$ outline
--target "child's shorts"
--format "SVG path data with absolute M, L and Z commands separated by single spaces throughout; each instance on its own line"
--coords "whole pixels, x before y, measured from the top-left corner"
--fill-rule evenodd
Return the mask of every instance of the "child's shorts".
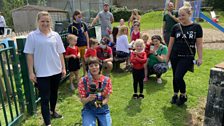
M 80 62 L 79 58 L 69 58 L 68 63 L 68 70 L 71 71 L 76 71 L 80 69 Z

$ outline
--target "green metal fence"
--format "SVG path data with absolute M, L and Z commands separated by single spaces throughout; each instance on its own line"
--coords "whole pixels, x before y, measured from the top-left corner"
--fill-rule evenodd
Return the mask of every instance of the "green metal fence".
M 7 47 L 5 45 L 1 45 L 0 54 L 0 72 L 1 76 L 0 81 L 0 109 L 2 113 L 0 114 L 1 124 L 2 125 L 7 125 L 9 126 L 14 125 L 21 121 L 23 116 L 24 116 L 24 109 L 25 107 L 24 102 L 23 91 L 21 82 L 19 64 L 18 58 L 16 55 L 16 53 L 14 41 L 8 41 L 9 47 L 5 48 Z

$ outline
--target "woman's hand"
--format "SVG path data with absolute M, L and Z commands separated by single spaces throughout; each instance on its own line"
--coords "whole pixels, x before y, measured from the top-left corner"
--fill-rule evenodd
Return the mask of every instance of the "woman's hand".
M 62 68 L 62 77 L 63 79 L 66 75 L 66 69 L 64 68 Z
M 96 99 L 96 94 L 89 94 L 89 96 L 87 98 L 88 101 L 92 101 Z
M 30 73 L 29 76 L 30 80 L 34 83 L 33 84 L 37 83 L 36 76 L 34 73 Z
M 200 66 L 202 63 L 202 59 L 199 58 L 197 61 L 197 65 Z

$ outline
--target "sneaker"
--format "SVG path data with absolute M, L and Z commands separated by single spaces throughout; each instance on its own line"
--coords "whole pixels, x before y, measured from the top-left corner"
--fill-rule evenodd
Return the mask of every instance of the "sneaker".
M 157 78 L 157 82 L 158 84 L 162 84 L 162 79 L 161 78 Z
M 144 99 L 144 95 L 143 94 L 139 94 L 138 98 L 140 99 Z
M 137 94 L 133 94 L 133 97 L 132 95 L 133 99 L 137 99 L 138 97 L 138 95 Z
M 180 95 L 178 100 L 177 101 L 177 105 L 180 106 L 184 104 L 187 100 L 187 95 L 186 97 L 182 95 Z
M 148 77 L 145 77 L 143 81 L 146 82 L 148 81 Z
M 172 104 L 176 104 L 178 99 L 178 95 L 174 95 L 171 100 L 170 103 Z
M 56 112 L 53 112 L 53 114 L 51 114 L 51 117 L 56 119 L 57 118 L 62 118 L 64 117 Z

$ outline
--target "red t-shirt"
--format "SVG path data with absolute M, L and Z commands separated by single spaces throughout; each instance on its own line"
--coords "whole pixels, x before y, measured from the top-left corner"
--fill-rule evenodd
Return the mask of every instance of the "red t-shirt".
M 84 56 L 85 60 L 86 59 L 90 57 L 96 57 L 97 56 L 97 52 L 96 49 L 92 49 L 91 48 L 87 49 L 87 50 Z
M 144 52 L 132 52 L 131 54 L 130 61 L 133 65 L 133 68 L 136 69 L 140 69 L 144 68 L 144 64 L 146 63 L 147 59 L 146 53 Z
M 135 41 L 135 40 L 140 38 L 140 32 L 135 33 L 134 30 L 131 35 L 131 41 Z
M 87 92 L 86 92 L 83 80 L 83 78 L 81 79 L 80 80 L 78 84 L 78 88 L 79 94 L 81 98 L 86 98 Z M 108 78 L 107 83 L 102 93 L 102 96 L 106 97 L 108 95 L 112 93 L 112 86 L 110 78 Z M 100 81 L 102 85 L 105 77 L 106 76 L 101 75 L 99 80 L 93 80 L 92 83 L 96 84 L 96 87 L 98 90 L 99 84 Z M 89 90 L 90 88 L 89 80 L 87 76 L 83 77 L 86 79 L 87 89 L 88 92 L 91 91 Z
M 149 56 L 150 52 L 150 45 L 151 44 L 147 43 L 145 45 L 145 50 L 147 57 Z
M 112 57 L 112 49 L 108 46 L 104 49 L 102 49 L 99 45 L 96 49 L 97 53 L 97 57 L 101 60 L 104 60 Z
M 78 56 L 79 50 L 77 46 L 72 47 L 68 46 L 66 49 L 65 55 L 69 55 L 74 54 L 72 55 Z

